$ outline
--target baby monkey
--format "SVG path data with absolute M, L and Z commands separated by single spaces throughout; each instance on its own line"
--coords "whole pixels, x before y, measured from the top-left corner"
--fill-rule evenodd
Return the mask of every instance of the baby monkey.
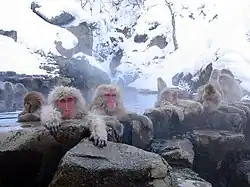
M 24 97 L 24 108 L 22 112 L 18 115 L 18 122 L 25 122 L 36 121 L 40 121 L 41 109 L 41 107 L 45 104 L 45 100 L 43 95 L 39 92 L 33 91 L 32 92 L 28 92 Z

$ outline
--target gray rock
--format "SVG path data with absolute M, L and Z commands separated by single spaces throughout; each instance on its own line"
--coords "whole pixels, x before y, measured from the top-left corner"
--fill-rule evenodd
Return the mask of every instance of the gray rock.
M 154 152 L 160 155 L 172 166 L 192 167 L 194 159 L 194 155 L 193 146 L 191 142 L 187 139 L 175 139 L 171 140 L 155 139 L 157 140 L 153 140 L 150 146 L 150 151 L 153 152 Z
M 147 46 L 149 47 L 154 46 L 154 45 L 159 47 L 160 49 L 164 49 L 168 44 L 167 40 L 166 42 L 166 37 L 162 35 L 163 36 L 157 36 L 155 37 L 151 40 L 149 45 Z
M 237 164 L 236 174 L 238 174 L 235 177 L 236 180 L 235 181 L 236 185 L 243 187 L 249 187 L 250 185 L 250 160 L 242 160 L 241 162 Z
M 63 11 L 58 15 L 54 17 L 51 18 L 45 15 L 47 14 L 45 13 L 40 9 L 41 7 L 41 5 L 37 2 L 32 2 L 31 7 L 32 11 L 35 13 L 44 20 L 49 23 L 60 26 L 68 24 L 75 20 L 75 17 L 69 13 L 64 11 Z
M 61 129 L 61 133 L 53 137 L 46 128 L 42 127 L 39 122 L 33 123 L 21 123 L 22 129 L 0 133 L 0 165 L 1 163 L 0 172 L 1 174 L 0 179 L 2 186 L 27 186 L 31 185 L 34 186 L 48 186 L 51 180 L 60 160 L 66 152 L 74 146 L 81 140 L 84 138 L 89 137 L 90 134 L 85 120 L 69 120 L 63 122 Z M 120 140 L 112 129 L 108 127 L 108 140 L 119 142 Z M 23 172 L 24 168 L 26 172 Z
M 148 39 L 148 38 L 147 34 L 143 34 L 139 35 L 137 34 L 134 38 L 134 42 L 139 43 L 145 43 Z
M 198 176 L 198 174 L 194 172 L 190 169 L 186 168 L 183 168 L 177 169 L 175 167 L 171 173 L 172 178 L 173 182 L 173 187 L 212 187 L 212 185 L 208 182 Z
M 8 31 L 0 29 L 0 35 L 2 35 L 12 38 L 16 43 L 17 39 L 17 31 L 13 30 L 8 30 Z
M 154 183 L 154 179 L 161 180 L 167 177 L 171 167 L 162 158 L 162 157 L 154 153 L 147 152 L 137 148 L 128 145 L 109 142 L 107 146 L 103 149 L 97 148 L 87 141 L 84 140 L 69 151 L 66 154 L 62 159 L 54 178 L 49 186 L 52 187 L 57 186 L 71 186 L 116 187 L 118 186 L 123 187 L 130 187 L 134 186 L 143 187 L 147 187 L 152 186 L 152 180 Z M 155 182 L 153 186 L 157 186 Z

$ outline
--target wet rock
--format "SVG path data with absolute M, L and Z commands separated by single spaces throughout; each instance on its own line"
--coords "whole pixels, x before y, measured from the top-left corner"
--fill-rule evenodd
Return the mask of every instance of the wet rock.
M 147 34 L 138 35 L 138 33 L 134 38 L 134 42 L 139 43 L 145 43 L 146 42 L 148 38 Z
M 194 166 L 194 171 L 200 174 L 201 177 L 208 181 L 212 183 L 213 186 L 218 187 L 224 187 L 228 186 L 232 180 L 233 174 L 236 168 L 236 166 L 239 161 L 241 157 L 241 152 L 244 147 L 244 135 L 240 133 L 237 133 L 229 131 L 222 131 L 200 130 L 195 130 L 191 135 L 190 139 L 194 146 L 195 155 Z
M 50 16 L 46 15 L 46 12 L 42 11 L 46 9 L 46 5 L 47 6 L 51 6 L 48 4 L 42 5 L 37 2 L 33 2 L 32 1 L 31 6 L 32 11 L 44 20 L 49 23 L 60 26 L 68 24 L 75 20 L 75 17 L 69 13 L 64 11 L 58 11 L 59 14 L 54 16 Z M 48 8 L 50 7 L 47 7 Z
M 13 30 L 6 30 L 8 31 L 0 29 L 0 35 L 2 35 L 12 38 L 16 43 L 17 39 L 17 31 Z
M 192 143 L 187 139 L 178 139 L 166 140 L 160 139 L 157 139 L 153 140 L 150 146 L 149 151 L 154 152 L 160 155 L 172 166 L 192 167 L 194 158 L 194 154 L 193 147 Z
M 190 169 L 186 168 L 174 168 L 172 172 L 171 173 L 172 178 L 173 182 L 173 186 L 176 187 L 212 187 L 212 185 L 211 184 L 200 177 L 199 177 L 197 173 L 196 173 Z
M 162 180 L 167 177 L 171 167 L 158 155 L 154 153 L 147 152 L 137 148 L 128 145 L 109 142 L 106 148 L 101 149 L 94 146 L 89 142 L 84 140 L 69 151 L 66 154 L 62 159 L 53 180 L 50 184 L 49 187 L 60 186 L 73 186 L 106 187 L 130 187 L 134 186 L 143 187 L 149 187 L 155 179 Z
M 250 186 L 250 160 L 242 160 L 241 162 L 237 164 L 236 172 L 236 176 L 233 178 L 235 179 L 233 184 L 231 185 L 233 186 L 248 187 Z
M 74 146 L 85 137 L 89 137 L 90 133 L 86 125 L 86 121 L 82 120 L 69 120 L 62 123 L 61 133 L 56 136 L 52 136 L 47 129 L 41 126 L 39 122 L 35 123 L 24 123 L 21 125 L 25 128 L 8 132 L 0 133 L 0 180 L 3 186 L 23 186 L 36 185 L 47 186 L 51 180 L 60 160 L 66 152 Z M 112 129 L 108 128 L 109 140 L 119 142 L 115 133 Z M 24 168 L 26 172 L 23 172 Z
M 151 40 L 149 45 L 147 46 L 150 47 L 151 47 L 155 45 L 159 47 L 160 49 L 164 49 L 168 44 L 167 40 L 166 42 L 166 37 L 162 35 L 163 36 L 157 36 L 155 37 Z

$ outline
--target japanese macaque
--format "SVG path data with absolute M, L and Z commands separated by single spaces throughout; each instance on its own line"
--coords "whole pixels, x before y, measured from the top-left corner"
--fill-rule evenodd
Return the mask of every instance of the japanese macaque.
M 153 134 L 153 126 L 152 122 L 147 116 L 134 113 L 126 111 L 121 97 L 121 93 L 119 87 L 114 85 L 102 84 L 96 87 L 96 89 L 89 106 L 89 110 L 94 113 L 96 113 L 103 116 L 107 119 L 110 118 L 115 119 L 119 121 L 123 121 L 127 122 L 138 121 L 141 123 L 141 127 L 142 129 L 146 129 L 149 133 Z M 120 136 L 123 134 L 123 127 L 119 126 L 115 127 L 114 127 Z
M 219 75 L 219 83 L 223 92 L 224 97 L 223 98 L 224 101 L 230 103 L 237 102 L 235 101 L 240 101 L 243 96 L 243 92 L 241 87 L 238 82 L 234 79 L 230 73 L 224 71 L 224 73 L 221 73 L 220 77 Z
M 41 109 L 44 104 L 45 104 L 45 100 L 43 95 L 39 92 L 33 91 L 32 92 L 28 92 L 24 97 L 24 108 L 22 112 L 18 115 L 18 122 L 25 122 L 36 121 L 40 121 Z
M 79 90 L 73 87 L 61 86 L 57 86 L 48 94 L 48 105 L 42 106 L 41 117 L 41 123 L 52 133 L 58 133 L 60 129 L 59 129 L 63 120 L 72 119 L 84 119 L 88 120 L 89 129 L 91 133 L 90 140 L 92 140 L 96 146 L 102 147 L 106 146 L 107 142 L 107 134 L 105 121 L 99 116 L 95 114 L 88 112 L 86 104 L 85 99 L 82 94 Z
M 221 74 L 220 70 L 217 69 L 213 69 L 210 76 L 208 83 L 213 85 L 214 86 L 216 90 L 218 90 L 221 96 L 222 100 L 224 99 L 224 93 L 219 82 L 219 78 L 221 75 Z
M 12 83 L 8 81 L 7 81 L 5 82 L 4 83 L 4 92 L 5 108 L 8 109 L 12 109 L 13 105 L 14 93 L 14 88 Z
M 24 105 L 24 97 L 25 95 L 28 91 L 22 83 L 17 83 L 16 85 L 15 83 L 14 90 L 14 102 L 17 109 L 19 109 L 23 107 Z
M 166 86 L 167 84 L 165 86 L 161 83 L 157 82 L 158 88 L 159 97 L 155 104 L 155 106 L 168 106 L 168 107 L 173 105 L 177 107 L 181 108 L 185 115 L 186 114 L 201 114 L 203 111 L 203 106 L 198 102 L 190 100 L 184 99 L 179 99 L 178 97 L 178 93 L 173 89 L 169 88 Z M 179 118 L 181 119 L 181 114 L 179 114 Z M 177 111 L 176 111 L 177 113 L 179 112 Z M 163 87 L 161 86 L 163 85 Z
M 222 98 L 221 99 L 221 95 L 213 84 L 207 84 L 204 86 L 204 90 L 203 93 L 201 97 L 201 102 L 203 106 L 204 110 L 204 112 L 211 113 L 215 111 L 217 111 L 220 106 Z

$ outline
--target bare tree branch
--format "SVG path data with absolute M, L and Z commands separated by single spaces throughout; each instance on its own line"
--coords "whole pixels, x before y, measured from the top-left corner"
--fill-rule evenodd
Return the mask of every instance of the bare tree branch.
M 166 0 L 165 1 L 170 11 L 172 23 L 173 32 L 172 33 L 172 37 L 174 46 L 174 50 L 177 50 L 178 48 L 178 44 L 176 36 L 176 27 L 175 18 L 175 14 L 171 6 L 174 4 L 170 2 L 169 2 Z

